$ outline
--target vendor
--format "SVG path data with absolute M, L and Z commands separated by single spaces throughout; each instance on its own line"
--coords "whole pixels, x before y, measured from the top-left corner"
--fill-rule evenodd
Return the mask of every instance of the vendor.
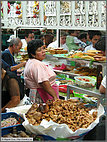
M 25 84 L 27 88 L 37 90 L 36 96 L 35 98 L 35 102 L 38 103 L 45 103 L 48 99 L 52 99 L 55 100 L 59 99 L 59 92 L 57 84 L 55 82 L 56 74 L 47 66 L 41 61 L 45 59 L 45 52 L 43 44 L 43 41 L 39 39 L 37 39 L 29 42 L 27 47 L 27 51 L 30 59 L 27 62 L 24 71 L 24 76 Z
M 1 96 L 2 100 L 2 112 L 5 112 L 5 108 L 10 108 L 15 107 L 20 103 L 20 99 L 22 99 L 24 95 L 25 94 L 22 94 L 21 90 L 21 86 L 20 82 L 17 77 L 16 74 L 10 71 L 5 71 L 2 67 L 2 72 L 1 76 L 2 82 L 2 98 Z

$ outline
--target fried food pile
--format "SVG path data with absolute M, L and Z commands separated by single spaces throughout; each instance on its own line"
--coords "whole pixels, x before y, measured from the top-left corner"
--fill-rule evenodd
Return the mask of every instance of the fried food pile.
M 74 71 L 74 73 L 79 74 L 86 76 L 97 76 L 97 70 L 94 66 L 94 68 L 84 67 L 79 67 L 79 69 L 78 67 L 76 71 Z
M 32 106 L 28 111 L 26 114 L 26 118 L 28 119 L 29 123 L 36 126 L 40 124 L 43 119 L 47 119 L 45 120 L 49 121 L 51 120 L 59 124 L 67 124 L 69 128 L 73 131 L 75 131 L 80 128 L 87 128 L 92 122 L 96 120 L 97 116 L 97 111 L 95 111 L 91 114 L 89 114 L 89 111 L 93 108 L 86 108 L 83 103 L 78 100 L 72 99 L 68 99 L 70 100 L 57 100 L 53 102 L 52 100 L 48 100 L 46 104 L 47 105 L 40 104 L 39 107 L 36 103 L 32 105 Z

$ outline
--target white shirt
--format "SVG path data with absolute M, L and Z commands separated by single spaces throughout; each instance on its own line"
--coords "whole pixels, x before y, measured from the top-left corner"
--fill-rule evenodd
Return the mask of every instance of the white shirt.
M 58 41 L 57 40 L 49 44 L 47 48 L 51 47 L 55 49 L 59 48 L 58 47 Z M 62 48 L 65 50 L 66 50 L 70 51 L 69 50 L 66 44 L 66 43 L 64 44 L 62 44 L 61 47 Z
M 78 43 L 80 48 L 82 48 L 86 47 L 87 44 L 84 42 L 83 42 L 76 37 L 74 37 L 74 43 Z
M 61 47 L 65 50 L 69 51 L 68 46 L 67 48 L 66 42 L 65 44 L 61 44 Z
M 101 83 L 102 84 L 105 89 L 106 87 L 106 75 L 105 75 Z
M 57 40 L 49 44 L 47 48 L 50 47 L 55 48 L 53 49 L 58 48 L 58 41 Z
M 96 50 L 93 46 L 93 44 L 90 44 L 90 45 L 86 47 L 84 51 L 85 53 L 89 50 Z
M 22 43 L 22 48 L 23 50 L 26 46 L 27 48 L 27 43 L 25 39 L 21 39 Z

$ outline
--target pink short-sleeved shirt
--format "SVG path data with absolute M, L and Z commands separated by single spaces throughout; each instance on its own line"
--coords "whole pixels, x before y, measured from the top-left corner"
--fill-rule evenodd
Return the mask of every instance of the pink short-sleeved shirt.
M 51 69 L 44 63 L 36 59 L 29 59 L 26 64 L 24 71 L 24 78 L 26 87 L 30 89 L 35 89 L 40 88 L 42 87 L 38 84 L 43 82 L 45 81 L 49 81 L 51 85 L 51 86 L 55 84 L 56 75 L 52 69 Z

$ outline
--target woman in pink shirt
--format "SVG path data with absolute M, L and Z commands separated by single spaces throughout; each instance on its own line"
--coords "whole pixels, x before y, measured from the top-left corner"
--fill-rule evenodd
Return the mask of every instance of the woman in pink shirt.
M 42 62 L 43 59 L 45 59 L 45 52 L 42 40 L 38 39 L 34 40 L 33 40 L 28 43 L 27 50 L 29 57 L 29 59 L 26 64 L 24 71 L 24 78 L 27 89 L 28 88 L 36 92 L 35 101 L 37 103 L 41 103 L 45 102 L 49 99 L 53 99 L 54 100 L 59 99 L 59 92 L 57 84 L 55 83 L 56 75 L 51 69 Z

